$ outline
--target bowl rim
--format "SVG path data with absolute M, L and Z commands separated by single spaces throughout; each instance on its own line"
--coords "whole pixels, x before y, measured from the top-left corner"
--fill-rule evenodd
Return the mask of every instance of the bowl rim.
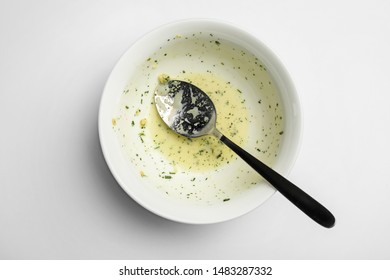
M 218 27 L 223 28 L 229 32 L 241 34 L 240 40 L 246 40 L 253 43 L 255 49 L 261 47 L 261 51 L 267 58 L 266 65 L 272 65 L 277 68 L 278 74 L 282 76 L 283 83 L 289 88 L 285 89 L 294 100 L 295 107 L 294 134 L 293 143 L 289 143 L 289 147 L 293 149 L 290 153 L 288 164 L 284 166 L 281 173 L 285 176 L 289 174 L 298 156 L 301 146 L 302 132 L 303 128 L 302 119 L 302 109 L 298 95 L 290 75 L 279 57 L 268 47 L 256 37 L 237 25 L 225 21 L 213 19 L 199 18 L 192 18 L 179 20 L 163 24 L 147 32 L 135 40 L 118 59 L 110 73 L 104 87 L 99 106 L 98 125 L 98 131 L 102 152 L 107 165 L 115 179 L 124 191 L 135 201 L 149 211 L 157 215 L 173 221 L 190 224 L 209 224 L 222 222 L 237 218 L 254 210 L 270 199 L 275 194 L 275 190 L 264 200 L 255 207 L 245 212 L 239 213 L 230 217 L 223 217 L 218 219 L 198 221 L 182 218 L 157 211 L 155 207 L 140 197 L 131 192 L 122 179 L 112 160 L 105 136 L 105 131 L 103 113 L 105 104 L 104 102 L 106 97 L 109 93 L 109 88 L 119 64 L 131 51 L 136 44 L 142 44 L 142 41 L 159 33 L 165 33 L 170 29 L 191 24 L 218 26 Z M 281 168 L 276 166 L 277 171 Z

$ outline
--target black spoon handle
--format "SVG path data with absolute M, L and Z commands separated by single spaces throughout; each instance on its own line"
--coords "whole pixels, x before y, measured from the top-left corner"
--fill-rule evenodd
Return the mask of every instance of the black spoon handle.
M 219 139 L 230 148 L 254 169 L 266 180 L 272 185 L 283 195 L 307 215 L 319 224 L 327 228 L 333 227 L 335 223 L 335 218 L 330 211 L 314 199 L 291 182 L 263 163 L 247 152 L 223 135 Z

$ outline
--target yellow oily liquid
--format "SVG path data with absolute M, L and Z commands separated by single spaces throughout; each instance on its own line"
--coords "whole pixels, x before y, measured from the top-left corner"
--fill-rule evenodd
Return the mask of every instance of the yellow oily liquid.
M 237 159 L 237 156 L 227 147 L 221 142 L 213 136 L 209 135 L 192 139 L 181 136 L 173 132 L 163 121 L 158 114 L 154 105 L 150 113 L 147 127 L 148 135 L 152 135 L 152 141 L 153 149 L 161 152 L 177 171 L 202 171 L 216 169 Z M 217 129 L 239 145 L 245 143 L 248 133 L 248 114 L 241 91 L 229 83 L 210 73 L 192 74 L 181 74 L 171 78 L 190 82 L 206 92 L 214 103 L 217 113 Z

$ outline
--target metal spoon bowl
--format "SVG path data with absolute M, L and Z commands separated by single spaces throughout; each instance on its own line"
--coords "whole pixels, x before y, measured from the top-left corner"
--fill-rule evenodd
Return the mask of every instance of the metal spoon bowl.
M 174 80 L 168 80 L 158 85 L 155 91 L 155 102 L 158 113 L 166 124 L 175 132 L 183 136 L 191 138 L 207 135 L 213 135 L 230 148 L 246 162 L 283 195 L 312 219 L 321 225 L 328 228 L 334 227 L 335 219 L 331 212 L 310 196 L 288 180 L 237 145 L 221 133 L 216 127 L 216 123 L 217 113 L 214 104 L 207 94 L 197 87 L 190 83 L 184 81 Z

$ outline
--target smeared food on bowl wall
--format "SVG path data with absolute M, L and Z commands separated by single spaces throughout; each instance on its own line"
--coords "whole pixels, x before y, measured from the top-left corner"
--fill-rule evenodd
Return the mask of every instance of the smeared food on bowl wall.
M 243 162 L 227 147 L 211 136 L 190 139 L 176 134 L 168 128 L 158 115 L 154 102 L 154 90 L 159 83 L 164 83 L 169 79 L 182 80 L 192 83 L 206 92 L 215 104 L 218 113 L 217 122 L 218 129 L 239 145 L 245 147 L 265 163 L 272 166 L 278 155 L 284 128 L 283 112 L 280 97 L 272 79 L 263 63 L 251 53 L 235 44 L 212 34 L 199 32 L 183 35 L 173 35 L 151 55 L 145 58 L 144 63 L 138 67 L 138 73 L 129 79 L 128 85 L 123 90 L 118 107 L 112 118 L 112 128 L 116 133 L 126 159 L 137 168 L 140 176 L 167 196 L 196 203 L 206 204 L 225 203 L 261 182 L 262 178 Z M 214 176 L 219 173 L 223 173 L 223 184 L 220 176 Z

